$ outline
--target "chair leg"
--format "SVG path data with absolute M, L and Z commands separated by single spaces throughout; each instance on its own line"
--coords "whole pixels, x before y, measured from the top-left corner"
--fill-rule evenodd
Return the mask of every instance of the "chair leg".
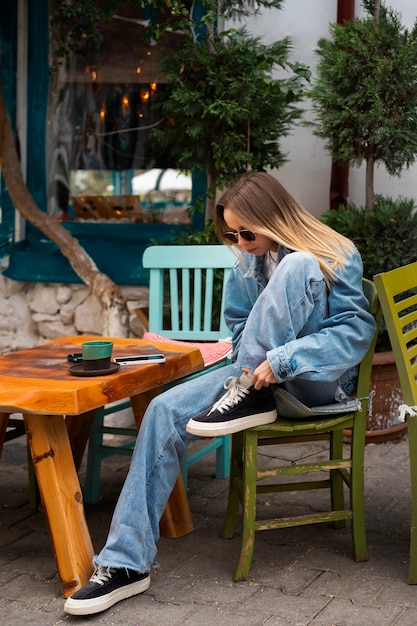
M 410 468 L 411 490 L 411 521 L 410 544 L 410 554 L 409 561 L 408 582 L 410 584 L 417 584 L 417 458 L 416 454 L 417 438 L 417 422 L 415 417 L 408 417 L 408 434 L 409 448 Z
M 222 442 L 217 449 L 216 454 L 216 478 L 228 478 L 230 473 L 230 460 L 231 438 L 229 434 L 225 436 L 221 437 Z
M 248 579 L 253 554 L 255 539 L 256 503 L 257 454 L 258 435 L 256 431 L 249 430 L 244 432 L 243 441 L 243 474 L 242 497 L 242 532 L 240 553 L 234 575 L 234 582 L 244 581 Z
M 181 461 L 181 471 L 185 487 L 187 487 L 188 473 L 190 467 L 203 459 L 209 454 L 216 453 L 216 478 L 226 478 L 229 476 L 230 466 L 230 451 L 229 436 L 219 436 L 212 439 L 197 451 L 192 454 L 189 454 L 189 446 L 187 445 L 186 451 Z
M 85 504 L 94 504 L 98 501 L 99 493 L 102 457 L 99 450 L 103 443 L 103 432 L 102 432 L 104 421 L 104 407 L 97 410 L 91 430 L 88 446 L 87 465 L 86 475 L 83 493 L 83 499 Z
M 189 459 L 188 454 L 188 441 L 185 441 L 185 451 L 183 457 L 181 461 L 181 472 L 184 485 L 184 488 L 187 489 L 188 487 L 188 473 L 190 465 L 188 462 Z
M 337 470 L 333 470 L 330 472 L 331 486 L 331 507 L 333 511 L 345 509 L 344 486 L 344 482 L 340 472 Z M 330 456 L 331 460 L 339 459 L 343 459 L 343 430 L 333 431 L 330 436 Z M 346 526 L 346 520 L 340 520 L 333 523 L 334 528 L 342 528 Z
M 240 432 L 235 434 L 231 438 L 231 451 L 230 468 L 229 485 L 228 502 L 222 532 L 222 537 L 226 539 L 232 538 L 237 521 L 240 505 L 240 500 L 238 484 L 241 474 L 243 442 L 243 434 Z
M 6 435 L 8 419 L 9 419 L 9 413 L 0 413 L 0 457 L 1 459 L 2 451 Z
M 368 555 L 366 537 L 365 508 L 364 487 L 364 447 L 363 443 L 365 438 L 365 422 L 359 426 L 355 426 L 352 430 L 351 451 L 352 465 L 351 469 L 350 500 L 351 509 L 353 513 L 352 522 L 352 535 L 354 558 L 359 562 L 368 560 Z M 358 431 L 362 428 L 362 432 Z

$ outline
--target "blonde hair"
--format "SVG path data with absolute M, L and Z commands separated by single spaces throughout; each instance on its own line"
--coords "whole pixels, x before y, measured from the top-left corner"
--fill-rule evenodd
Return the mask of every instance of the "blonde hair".
M 227 245 L 232 245 L 223 235 L 229 230 L 223 214 L 226 207 L 237 214 L 245 227 L 253 229 L 257 233 L 264 235 L 279 244 L 294 251 L 308 252 L 317 260 L 328 285 L 334 281 L 336 270 L 345 266 L 347 256 L 355 250 L 353 242 L 341 235 L 312 215 L 298 203 L 276 178 L 266 173 L 259 172 L 247 175 L 229 188 L 221 197 L 216 207 L 216 231 L 220 240 Z

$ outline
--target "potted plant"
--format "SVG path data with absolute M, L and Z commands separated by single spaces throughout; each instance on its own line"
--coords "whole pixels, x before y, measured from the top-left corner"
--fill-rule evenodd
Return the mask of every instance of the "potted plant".
M 415 139 L 417 132 L 417 22 L 410 32 L 402 25 L 399 15 L 375 0 L 363 0 L 367 15 L 363 19 L 356 18 L 342 25 L 334 24 L 330 26 L 331 38 L 320 38 L 317 48 L 319 62 L 310 94 L 317 117 L 314 133 L 324 139 L 326 146 L 336 163 L 358 165 L 366 162 L 365 203 L 364 207 L 344 206 L 326 213 L 323 217 L 325 222 L 354 241 L 364 259 L 364 276 L 372 279 L 374 274 L 417 260 L 417 223 L 414 200 L 385 198 L 374 194 L 374 172 L 376 164 L 382 163 L 390 175 L 398 175 L 416 159 L 417 145 Z M 375 392 L 373 417 L 368 420 L 368 430 L 384 431 L 393 425 L 401 399 L 400 383 L 387 382 L 386 378 L 388 365 L 384 364 L 384 382 L 381 388 L 372 383 Z M 373 365 L 389 360 L 395 365 L 386 336 L 382 333 Z M 389 397 L 384 397 L 384 391 L 389 391 Z M 381 407 L 376 406 L 379 398 Z

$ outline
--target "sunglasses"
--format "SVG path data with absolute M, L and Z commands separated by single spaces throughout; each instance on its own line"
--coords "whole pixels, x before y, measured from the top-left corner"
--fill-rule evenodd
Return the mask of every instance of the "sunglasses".
M 242 230 L 234 232 L 228 232 L 224 233 L 224 237 L 229 241 L 232 243 L 237 244 L 239 239 L 239 236 L 246 241 L 255 241 L 256 237 L 256 233 L 253 232 L 245 229 L 246 230 Z

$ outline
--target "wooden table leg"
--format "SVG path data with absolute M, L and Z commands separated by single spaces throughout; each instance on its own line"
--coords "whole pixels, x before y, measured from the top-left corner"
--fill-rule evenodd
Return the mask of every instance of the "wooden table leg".
M 92 560 L 94 551 L 84 513 L 82 494 L 76 471 L 65 421 L 62 416 L 30 415 L 25 413 L 24 417 L 26 425 L 29 445 L 42 500 L 60 578 L 63 597 L 67 597 L 86 583 L 93 571 Z
M 162 536 L 173 538 L 178 538 L 193 531 L 193 523 L 188 501 L 181 473 L 177 477 L 175 485 L 168 500 L 166 507 L 160 521 L 160 532 Z M 153 397 L 160 393 L 160 390 L 155 389 L 138 396 L 132 397 L 131 401 L 137 428 L 139 429 L 146 408 Z
M 9 413 L 0 413 L 0 458 L 1 458 L 3 446 L 4 444 L 9 416 Z
M 165 509 L 160 521 L 160 532 L 162 536 L 173 538 L 178 538 L 193 531 L 194 528 L 190 509 L 181 473 L 179 473 L 174 487 L 169 498 Z

